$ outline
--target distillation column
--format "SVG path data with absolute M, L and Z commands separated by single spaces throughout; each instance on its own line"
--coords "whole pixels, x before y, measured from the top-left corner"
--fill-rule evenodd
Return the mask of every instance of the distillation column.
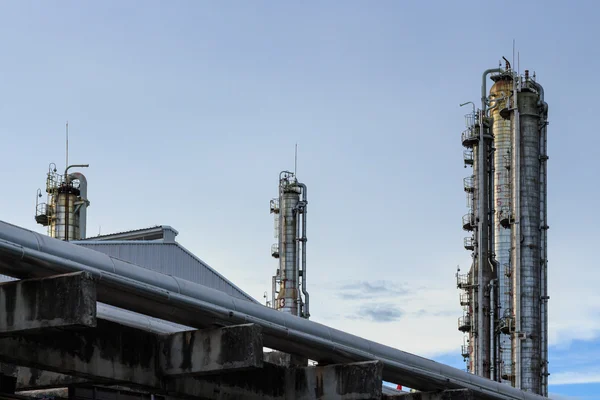
M 490 116 L 493 120 L 494 152 L 494 168 L 493 187 L 495 200 L 493 225 L 494 235 L 494 250 L 497 268 L 496 274 L 497 284 L 495 318 L 498 323 L 496 331 L 492 333 L 496 336 L 496 380 L 510 382 L 512 374 L 512 356 L 510 330 L 512 319 L 512 285 L 510 264 L 511 242 L 510 222 L 511 218 L 511 187 L 510 183 L 511 163 L 511 123 L 507 111 L 513 87 L 512 74 L 501 74 L 494 77 L 495 83 L 490 90 Z
M 517 91 L 517 110 L 513 119 L 513 145 L 517 167 L 514 174 L 516 182 L 513 191 L 513 200 L 516 229 L 513 229 L 512 239 L 513 257 L 515 261 L 514 295 L 516 325 L 513 337 L 513 359 L 516 365 L 516 387 L 536 393 L 541 393 L 542 364 L 541 355 L 542 345 L 541 341 L 542 329 L 541 318 L 542 284 L 541 280 L 542 264 L 541 252 L 542 246 L 541 239 L 540 200 L 542 196 L 540 192 L 540 112 L 538 108 L 539 96 L 526 81 L 522 88 Z
M 512 385 L 523 390 L 547 396 L 548 377 L 547 240 L 547 157 L 546 132 L 548 107 L 544 100 L 544 91 L 542 86 L 529 77 L 528 70 L 523 77 L 513 71 L 507 60 L 505 69 L 496 68 L 484 72 L 482 87 L 482 105 L 480 110 L 473 110 L 473 122 L 463 134 L 462 141 L 465 148 L 465 165 L 473 165 L 472 189 L 467 190 L 469 178 L 465 179 L 465 191 L 472 193 L 472 212 L 463 218 L 463 230 L 474 231 L 472 238 L 465 238 L 465 248 L 472 250 L 473 264 L 467 277 L 457 274 L 457 287 L 467 292 L 461 295 L 461 304 L 466 310 L 459 322 L 459 329 L 467 334 L 467 350 L 463 344 L 462 356 L 469 359 L 469 370 L 475 374 Z M 488 73 L 495 83 L 486 97 L 486 82 Z
M 306 195 L 306 186 L 298 182 L 292 172 L 283 171 L 280 175 L 279 186 L 279 198 L 271 201 L 271 213 L 275 213 L 276 221 L 276 235 L 278 239 L 278 244 L 272 248 L 272 256 L 279 259 L 279 268 L 274 279 L 274 287 L 280 286 L 278 292 L 273 293 L 273 308 L 291 314 L 307 318 L 309 317 L 309 297 L 306 287 L 306 208 L 307 204 Z
M 55 165 L 52 163 L 49 168 L 46 181 L 47 202 L 39 203 L 39 198 L 42 197 L 41 190 L 38 190 L 38 198 L 36 201 L 36 222 L 44 226 L 48 227 L 48 236 L 62 240 L 78 240 L 86 238 L 86 230 L 87 208 L 90 204 L 87 198 L 87 181 L 84 175 L 78 172 L 62 175 L 57 174 Z

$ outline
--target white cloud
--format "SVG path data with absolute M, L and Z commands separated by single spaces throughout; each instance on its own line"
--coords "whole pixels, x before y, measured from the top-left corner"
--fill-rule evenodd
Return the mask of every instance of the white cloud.
M 381 290 L 380 294 L 374 299 L 358 294 L 355 299 L 339 295 L 340 291 L 349 286 L 343 281 L 337 288 L 331 285 L 314 287 L 313 292 L 321 301 L 313 305 L 313 320 L 350 333 L 418 355 L 431 357 L 442 354 L 453 353 L 460 359 L 459 351 L 463 336 L 457 329 L 457 319 L 461 315 L 457 292 L 441 286 L 434 282 L 427 287 L 425 282 L 415 282 L 407 288 L 399 283 L 391 281 L 387 285 L 387 289 L 402 287 L 404 290 Z M 372 295 L 373 285 L 361 285 Z M 400 318 L 388 318 L 390 313 Z M 389 312 L 384 312 L 387 304 Z M 378 319 L 373 316 L 383 317 Z
M 580 384 L 600 383 L 600 371 L 597 367 L 592 370 L 574 371 L 566 371 L 554 373 L 550 375 L 549 381 L 550 385 L 557 385 Z
M 583 398 L 578 396 L 576 396 L 578 397 L 561 395 L 553 393 L 549 393 L 549 398 L 553 400 L 582 400 Z

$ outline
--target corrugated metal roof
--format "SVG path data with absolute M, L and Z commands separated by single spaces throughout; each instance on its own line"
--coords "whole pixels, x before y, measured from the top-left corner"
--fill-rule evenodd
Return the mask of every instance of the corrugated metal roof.
M 193 254 L 177 242 L 164 242 L 160 240 L 151 241 L 143 240 L 95 240 L 73 241 L 72 243 L 98 251 L 158 272 L 174 276 L 216 289 L 238 298 L 258 303 L 257 301 Z
M 167 225 L 159 225 L 151 227 L 108 234 L 87 238 L 81 240 L 90 241 L 126 240 L 157 240 L 162 239 L 165 241 L 173 242 L 178 234 L 178 231 Z

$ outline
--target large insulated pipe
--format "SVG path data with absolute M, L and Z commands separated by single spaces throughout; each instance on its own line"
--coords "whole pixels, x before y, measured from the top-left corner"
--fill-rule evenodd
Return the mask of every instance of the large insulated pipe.
M 83 202 L 79 209 L 79 230 L 81 239 L 85 239 L 86 237 L 87 208 L 89 206 L 89 202 L 87 196 L 87 180 L 83 174 L 78 172 L 73 173 L 69 174 L 70 181 L 77 180 L 79 181 L 80 196 Z
M 487 78 L 489 74 L 503 71 L 499 68 L 485 70 L 482 75 L 482 85 L 481 110 L 479 120 L 478 164 L 478 191 L 477 195 L 478 205 L 478 216 L 477 265 L 477 332 L 476 374 L 489 378 L 490 376 L 490 365 L 489 352 L 488 348 L 490 343 L 491 332 L 489 332 L 489 323 L 485 322 L 489 320 L 489 302 L 484 297 L 484 291 L 487 285 L 484 281 L 484 269 L 487 269 L 487 263 L 490 252 L 489 243 L 489 208 L 487 203 L 488 197 L 486 181 L 486 176 L 488 167 L 487 160 L 487 148 L 485 140 L 485 123 L 487 103 Z
M 190 327 L 151 317 L 128 310 L 119 308 L 98 302 L 96 309 L 96 314 L 97 318 L 114 322 L 123 325 L 159 334 L 165 334 L 191 330 L 195 329 Z M 16 278 L 0 275 L 0 283 L 14 281 Z
M 301 239 L 302 245 L 302 292 L 304 296 L 304 318 L 310 318 L 309 305 L 309 294 L 306 288 L 306 284 L 307 280 L 306 275 L 306 245 L 307 239 L 306 235 L 307 229 L 306 225 L 307 205 L 307 189 L 305 184 L 300 183 L 296 184 L 301 188 L 302 192 L 303 211 L 302 214 L 302 235 Z
M 194 330 L 194 328 L 155 318 L 112 306 L 102 303 L 97 303 L 97 316 L 98 318 L 114 322 L 123 325 L 158 334 L 167 334 L 185 331 Z
M 69 180 L 70 176 L 67 171 L 72 168 L 78 167 L 83 168 L 89 167 L 89 164 L 74 164 L 72 165 L 68 165 L 65 170 L 64 174 L 65 184 L 66 184 L 65 191 L 65 233 L 64 240 L 69 242 L 69 212 L 70 214 L 69 205 L 70 192 L 69 189 Z M 77 239 L 76 237 L 72 239 Z M 75 234 L 75 228 L 74 231 Z
M 71 243 L 61 241 L 0 221 L 0 271 L 19 278 L 47 276 L 78 271 L 88 271 L 96 278 L 99 300 L 122 308 L 197 328 L 209 326 L 254 323 L 262 326 L 265 346 L 286 352 L 300 354 L 316 361 L 345 362 L 372 360 L 380 360 L 384 365 L 383 378 L 388 381 L 398 382 L 419 390 L 432 390 L 456 388 L 467 388 L 473 390 L 484 399 L 500 399 L 542 400 L 541 396 L 523 392 L 507 385 L 496 382 L 414 355 L 340 331 L 315 322 L 277 311 L 259 304 L 235 298 L 216 290 L 171 276 L 165 275 Z

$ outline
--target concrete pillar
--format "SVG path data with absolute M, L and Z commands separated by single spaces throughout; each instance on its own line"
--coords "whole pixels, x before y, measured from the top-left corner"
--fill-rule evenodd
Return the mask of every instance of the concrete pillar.
M 0 304 L 3 304 L 3 310 L 0 314 L 0 333 L 13 333 L 32 332 L 50 328 L 95 327 L 96 321 L 96 289 L 90 274 L 83 272 L 36 279 L 29 279 L 0 283 Z
M 19 366 L 16 373 L 17 380 L 16 387 L 17 385 L 16 391 L 47 389 L 65 387 L 71 385 L 84 383 L 89 381 L 87 379 L 34 368 Z
M 255 400 L 305 400 L 320 399 L 343 400 L 381 399 L 382 375 L 383 364 L 377 361 L 359 363 L 331 365 L 320 367 L 288 368 L 265 363 L 262 369 L 244 371 L 232 374 L 224 374 L 192 379 L 187 378 L 170 380 L 166 391 L 177 394 L 194 393 L 197 397 L 226 400 L 238 399 Z
M 208 373 L 237 371 L 252 368 L 259 368 L 263 366 L 263 345 L 261 328 L 253 324 L 247 324 L 221 328 L 182 332 L 169 335 L 160 340 L 160 363 L 161 373 L 166 376 L 180 376 L 199 375 Z
M 161 382 L 156 373 L 158 342 L 156 335 L 132 328 L 122 326 L 107 321 L 97 320 L 97 328 L 79 331 L 69 330 L 57 332 L 49 332 L 39 335 L 0 337 L 0 361 L 90 379 L 97 381 L 123 381 L 149 387 L 160 387 Z

